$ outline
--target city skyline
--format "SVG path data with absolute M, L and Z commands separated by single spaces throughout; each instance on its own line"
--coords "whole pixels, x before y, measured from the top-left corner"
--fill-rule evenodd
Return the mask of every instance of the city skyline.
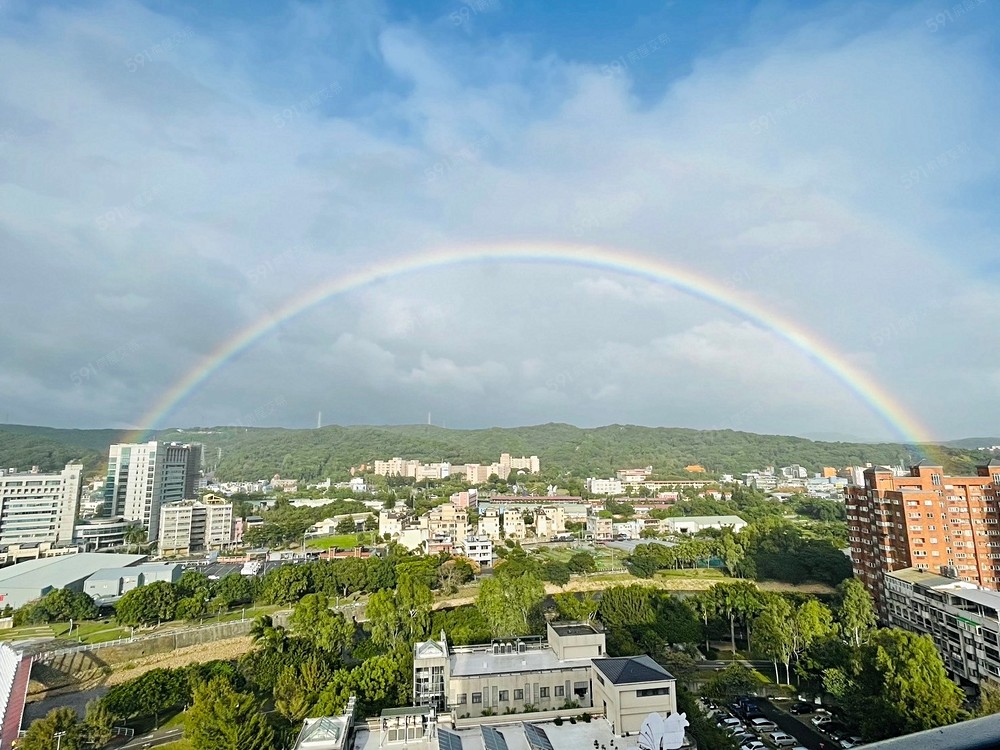
M 626 12 L 531 2 L 244 3 L 202 8 L 198 3 L 9 1 L 0 5 L 0 231 L 10 283 L 0 304 L 5 365 L 0 372 L 0 413 L 4 422 L 71 427 L 151 428 L 227 425 L 304 427 L 329 424 L 433 423 L 462 428 L 565 422 L 586 427 L 619 423 L 896 441 L 918 433 L 942 440 L 996 433 L 997 255 L 997 9 L 986 2 L 860 9 L 836 3 L 736 3 L 723 16 L 706 7 L 640 1 Z

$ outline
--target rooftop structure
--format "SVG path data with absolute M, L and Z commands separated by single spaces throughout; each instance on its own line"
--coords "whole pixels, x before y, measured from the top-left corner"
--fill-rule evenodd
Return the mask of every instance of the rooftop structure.
M 81 553 L 74 555 L 44 558 L 28 561 L 0 569 L 0 604 L 17 608 L 43 596 L 50 591 L 66 587 L 82 592 L 85 579 L 101 569 L 116 566 L 125 567 L 134 565 L 146 559 L 147 555 Z
M 342 750 L 347 746 L 353 724 L 355 705 L 355 698 L 352 694 L 343 715 L 332 717 L 306 718 L 294 746 L 294 750 Z

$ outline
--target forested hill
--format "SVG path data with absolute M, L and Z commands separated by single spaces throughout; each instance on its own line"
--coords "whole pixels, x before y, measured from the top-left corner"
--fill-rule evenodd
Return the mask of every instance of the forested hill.
M 158 439 L 204 443 L 206 467 L 215 468 L 220 479 L 267 479 L 275 474 L 307 481 L 346 477 L 350 467 L 394 456 L 432 461 L 492 463 L 502 454 L 539 455 L 545 474 L 567 473 L 577 478 L 609 475 L 617 468 L 652 465 L 658 476 L 687 477 L 684 466 L 698 463 L 713 473 L 732 473 L 797 463 L 814 472 L 823 467 L 865 464 L 907 464 L 919 458 L 913 447 L 890 443 L 876 444 L 813 441 L 796 437 L 764 435 L 728 430 L 702 430 L 611 425 L 588 429 L 562 424 L 549 424 L 526 427 L 460 430 L 421 425 L 325 427 L 320 429 L 237 428 L 227 427 L 161 431 Z M 89 470 L 96 470 L 106 461 L 107 445 L 123 436 L 112 430 L 64 430 L 0 425 L 0 465 L 26 468 L 34 463 L 45 469 L 59 468 L 71 458 L 84 458 Z M 980 456 L 975 452 L 949 448 L 942 450 L 949 472 L 968 472 Z

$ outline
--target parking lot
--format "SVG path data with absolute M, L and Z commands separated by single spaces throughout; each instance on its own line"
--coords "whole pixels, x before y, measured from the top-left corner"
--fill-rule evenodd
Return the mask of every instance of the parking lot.
M 213 580 L 218 580 L 231 573 L 240 573 L 243 566 L 239 563 L 222 563 L 202 564 L 188 563 L 184 568 L 196 570 L 204 574 Z M 262 576 L 278 567 L 288 564 L 292 564 L 300 561 L 286 560 L 279 561 L 266 561 L 262 563 L 261 569 L 257 575 Z
M 774 703 L 762 698 L 745 698 L 726 706 L 718 706 L 713 717 L 720 725 L 732 725 L 731 733 L 739 738 L 741 748 L 745 750 L 780 747 L 774 740 L 775 732 L 780 732 L 790 737 L 777 737 L 784 742 L 781 747 L 815 750 L 831 750 L 858 746 L 846 738 L 850 735 L 845 728 L 835 729 L 832 736 L 814 726 L 813 719 L 827 713 L 817 706 L 810 707 L 795 701 L 780 701 Z M 777 728 L 755 729 L 751 726 L 755 718 L 758 722 L 769 721 Z M 794 703 L 802 713 L 796 714 L 789 712 Z M 833 726 L 838 726 L 838 722 L 833 722 Z

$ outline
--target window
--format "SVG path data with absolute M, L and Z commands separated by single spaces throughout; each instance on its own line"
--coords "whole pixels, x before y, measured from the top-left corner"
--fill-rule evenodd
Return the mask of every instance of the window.
M 478 693 L 474 692 L 472 695 L 472 704 L 482 704 L 482 693 Z
M 514 700 L 517 701 L 523 700 L 524 696 L 524 692 L 523 689 L 514 689 Z
M 662 695 L 669 695 L 670 693 L 669 687 L 662 687 L 664 688 L 646 689 L 637 691 L 637 697 L 646 697 Z
M 457 704 L 460 705 L 465 705 L 467 702 L 467 694 L 462 693 L 464 694 L 459 694 L 457 697 Z
M 941 481 L 941 476 L 938 474 L 932 474 L 931 477 L 933 486 L 934 485 L 940 486 L 942 482 Z
M 564 686 L 554 686 L 554 697 L 564 697 L 565 693 L 565 689 Z
M 539 692 L 540 698 L 548 698 L 549 696 L 549 688 L 547 687 L 541 687 Z
M 596 674 L 597 679 L 598 681 L 601 685 L 605 685 L 605 681 L 604 680 L 600 674 Z
M 509 691 L 505 690 L 499 690 L 499 701 L 505 702 L 509 700 Z

